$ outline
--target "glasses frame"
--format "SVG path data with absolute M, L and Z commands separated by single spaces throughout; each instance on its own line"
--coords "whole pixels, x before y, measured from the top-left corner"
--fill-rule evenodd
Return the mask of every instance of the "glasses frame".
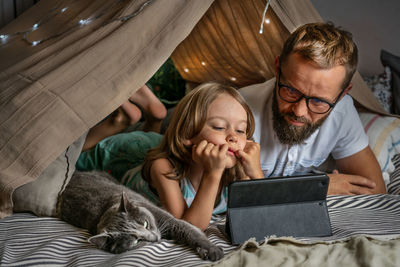
M 281 69 L 279 66 L 278 80 L 278 84 L 277 82 L 278 88 L 278 94 L 281 100 L 282 100 L 288 103 L 296 103 L 300 101 L 304 98 L 305 98 L 307 107 L 310 112 L 317 114 L 325 114 L 327 113 L 334 108 L 343 94 L 346 88 L 342 89 L 340 93 L 337 98 L 336 98 L 334 103 L 331 103 L 325 100 L 315 97 L 310 97 L 302 93 L 297 89 L 290 86 L 284 84 L 280 82 L 281 73 Z M 327 111 L 323 112 L 316 112 L 309 108 L 309 100 L 311 99 L 315 99 L 319 101 L 323 102 L 329 105 L 329 109 Z M 285 99 L 281 96 L 281 87 L 286 87 L 297 92 L 302 95 L 296 100 L 294 101 L 289 101 Z

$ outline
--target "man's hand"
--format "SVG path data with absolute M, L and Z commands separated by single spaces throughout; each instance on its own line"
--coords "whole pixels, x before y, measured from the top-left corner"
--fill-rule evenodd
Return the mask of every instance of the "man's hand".
M 245 172 L 247 176 L 251 179 L 257 179 L 262 178 L 264 177 L 263 173 L 261 169 L 260 158 L 260 145 L 257 143 L 250 140 L 247 140 L 246 147 L 242 150 L 237 150 L 236 155 L 241 162 Z
M 356 175 L 349 175 L 341 174 L 335 169 L 332 174 L 328 174 L 330 181 L 328 189 L 328 195 L 351 195 L 370 194 L 374 194 L 373 189 L 377 186 L 374 182 L 364 177 Z

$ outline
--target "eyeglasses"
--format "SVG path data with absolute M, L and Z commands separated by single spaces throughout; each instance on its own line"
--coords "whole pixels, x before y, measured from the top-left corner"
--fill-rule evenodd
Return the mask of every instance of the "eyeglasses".
M 298 90 L 292 87 L 285 85 L 280 82 L 281 72 L 281 68 L 279 68 L 278 81 L 278 93 L 280 98 L 284 101 L 290 103 L 295 103 L 299 102 L 303 98 L 305 98 L 307 107 L 312 112 L 318 114 L 322 114 L 326 113 L 332 109 L 336 105 L 343 93 L 345 89 L 342 90 L 339 95 L 336 99 L 334 103 L 331 103 L 325 100 L 319 98 L 306 96 Z

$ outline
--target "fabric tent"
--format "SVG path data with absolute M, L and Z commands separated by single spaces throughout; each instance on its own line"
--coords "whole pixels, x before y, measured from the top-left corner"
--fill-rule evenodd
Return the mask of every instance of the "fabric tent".
M 167 6 L 165 1 L 149 0 L 132 1 L 82 0 L 42 0 L 0 31 L 0 218 L 12 213 L 11 197 L 14 189 L 37 178 L 44 169 L 73 142 L 87 130 L 113 111 L 150 78 L 181 42 L 190 35 L 176 50 L 172 57 L 184 77 L 189 81 L 198 82 L 207 81 L 211 76 L 199 75 L 195 78 L 185 75 L 185 62 L 196 59 L 196 51 L 190 43 L 197 43 L 199 33 L 211 37 L 218 43 L 217 36 L 207 32 L 218 24 L 223 15 L 234 17 L 248 10 L 254 13 L 253 20 L 260 22 L 263 9 L 267 1 L 259 0 L 244 1 L 236 0 L 169 0 Z M 322 20 L 309 0 L 272 0 L 268 13 L 279 29 L 284 29 L 288 33 L 304 23 Z M 280 46 L 266 38 L 259 46 L 267 49 L 256 51 L 258 55 L 252 57 L 263 73 L 250 75 L 252 68 L 243 64 L 237 64 L 246 68 L 246 75 L 253 78 L 245 83 L 258 82 L 271 77 L 271 55 L 264 55 L 266 51 L 276 52 Z M 384 112 L 357 73 L 354 79 L 353 97 L 360 103 L 370 109 L 380 113 Z M 238 85 L 241 79 L 232 80 L 229 67 L 233 60 L 243 60 L 233 53 L 229 57 L 214 62 L 220 67 L 214 67 L 209 73 L 218 68 L 228 68 L 217 79 L 233 82 Z M 224 44 L 235 42 L 236 33 L 221 39 Z M 253 34 L 256 41 L 264 37 Z M 266 29 L 264 34 L 276 34 Z M 277 41 L 283 42 L 284 33 Z M 240 42 L 246 42 L 246 36 Z

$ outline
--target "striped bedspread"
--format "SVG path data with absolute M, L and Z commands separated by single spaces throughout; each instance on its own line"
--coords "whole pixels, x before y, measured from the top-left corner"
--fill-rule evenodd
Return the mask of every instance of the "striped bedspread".
M 199 258 L 195 252 L 186 247 L 167 240 L 132 251 L 117 255 L 108 253 L 97 249 L 86 241 L 89 236 L 88 232 L 70 225 L 56 218 L 44 217 L 39 217 L 26 213 L 17 213 L 0 221 L 0 266 L 43 266 L 48 265 L 59 266 L 197 266 L 211 263 Z M 367 195 L 365 196 L 328 196 L 328 208 L 332 226 L 333 236 L 319 239 L 328 240 L 334 240 L 356 235 L 363 234 L 378 237 L 400 237 L 400 195 Z M 224 226 L 224 218 L 217 218 L 205 232 L 212 242 L 222 247 L 226 255 L 238 248 L 229 244 L 223 232 Z

